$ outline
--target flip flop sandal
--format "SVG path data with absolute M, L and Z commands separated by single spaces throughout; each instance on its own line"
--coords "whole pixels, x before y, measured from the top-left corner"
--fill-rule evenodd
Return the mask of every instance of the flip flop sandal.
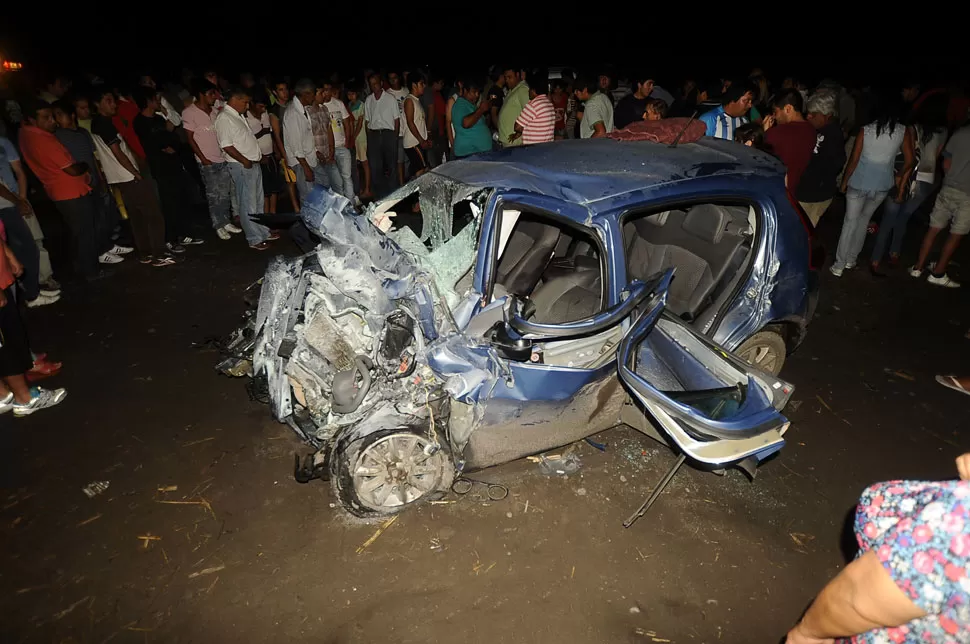
M 174 259 L 167 257 L 153 261 L 152 266 L 155 267 L 161 267 L 173 265 L 177 263 Z
M 970 395 L 970 390 L 965 389 L 960 385 L 959 381 L 955 376 L 949 375 L 945 376 L 941 375 L 937 375 L 935 378 L 937 382 L 943 386 L 964 394 Z
M 43 361 L 35 361 L 33 367 L 25 373 L 26 379 L 30 382 L 38 381 L 51 376 L 57 375 L 60 371 L 63 365 L 62 363 L 54 363 Z

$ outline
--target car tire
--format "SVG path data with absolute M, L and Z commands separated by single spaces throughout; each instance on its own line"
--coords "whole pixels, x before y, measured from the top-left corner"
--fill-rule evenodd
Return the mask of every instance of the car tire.
M 454 466 L 448 447 L 442 444 L 429 456 L 426 451 L 434 444 L 427 434 L 407 428 L 380 431 L 337 448 L 331 459 L 331 482 L 335 495 L 346 510 L 355 516 L 369 518 L 395 514 L 413 505 L 437 498 L 449 490 L 454 479 Z
M 787 346 L 785 340 L 777 331 L 769 330 L 763 330 L 756 333 L 743 342 L 734 352 L 736 356 L 758 368 L 774 376 L 779 375 L 785 362 L 787 353 Z

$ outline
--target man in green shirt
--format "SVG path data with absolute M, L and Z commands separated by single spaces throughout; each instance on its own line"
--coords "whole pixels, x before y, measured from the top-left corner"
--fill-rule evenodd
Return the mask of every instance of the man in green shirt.
M 509 68 L 504 71 L 504 75 L 508 92 L 498 116 L 498 124 L 499 142 L 504 146 L 515 146 L 523 144 L 521 138 L 516 138 L 511 144 L 508 139 L 515 132 L 514 125 L 523 109 L 530 99 L 529 94 L 529 87 L 522 74 L 518 68 Z
M 580 137 L 584 139 L 604 137 L 614 129 L 613 107 L 608 97 L 600 91 L 597 81 L 580 79 L 574 85 L 575 96 L 580 102 L 585 102 L 585 106 L 580 124 Z
M 489 111 L 491 103 L 486 97 L 481 97 L 481 82 L 475 77 L 470 77 L 464 81 L 461 94 L 452 107 L 452 124 L 454 131 L 454 140 L 453 153 L 456 158 L 462 158 L 474 154 L 490 151 L 492 147 L 491 134 L 486 124 L 485 116 Z

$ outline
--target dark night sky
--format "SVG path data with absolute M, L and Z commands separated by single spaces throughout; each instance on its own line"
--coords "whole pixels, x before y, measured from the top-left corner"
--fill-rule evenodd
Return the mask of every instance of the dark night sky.
M 416 31 L 405 22 L 381 23 L 362 16 L 354 19 L 328 9 L 313 10 L 312 15 L 330 24 L 285 34 L 281 9 L 261 17 L 254 11 L 226 3 L 219 9 L 193 9 L 190 23 L 185 22 L 182 4 L 172 11 L 160 11 L 154 5 L 131 3 L 113 11 L 100 1 L 87 17 L 82 12 L 56 13 L 51 4 L 43 16 L 26 14 L 22 6 L 6 11 L 0 26 L 0 55 L 25 63 L 27 78 L 57 71 L 74 76 L 90 71 L 113 82 L 130 82 L 144 70 L 162 79 L 177 78 L 184 66 L 199 73 L 211 67 L 233 80 L 240 70 L 259 74 L 320 77 L 335 70 L 347 78 L 366 66 L 406 69 L 419 64 L 448 74 L 485 70 L 489 64 L 517 60 L 525 66 L 565 65 L 593 72 L 608 64 L 621 70 L 640 67 L 655 75 L 660 82 L 671 88 L 686 76 L 702 79 L 744 75 L 758 65 L 776 82 L 792 73 L 813 83 L 828 75 L 847 81 L 898 84 L 903 78 L 915 76 L 931 83 L 961 78 L 967 74 L 961 57 L 941 55 L 916 58 L 902 48 L 890 47 L 893 56 L 823 56 L 827 48 L 814 33 L 814 46 L 793 48 L 787 45 L 800 39 L 788 33 L 783 48 L 773 48 L 768 40 L 721 33 L 714 39 L 696 34 L 663 35 L 646 28 L 635 37 L 603 30 L 588 30 L 579 35 L 565 27 L 551 26 L 542 32 L 511 25 L 506 36 L 483 12 L 480 34 L 424 24 Z M 203 36 L 186 26 L 204 24 L 207 15 L 221 28 Z M 777 53 L 794 50 L 814 53 L 795 56 Z M 263 2 L 264 7 L 287 7 L 287 3 Z M 836 33 L 836 42 L 847 39 L 848 31 Z M 458 38 L 464 38 L 462 47 L 450 45 Z M 686 29 L 678 24 L 669 31 Z M 393 36 L 377 38 L 375 32 Z

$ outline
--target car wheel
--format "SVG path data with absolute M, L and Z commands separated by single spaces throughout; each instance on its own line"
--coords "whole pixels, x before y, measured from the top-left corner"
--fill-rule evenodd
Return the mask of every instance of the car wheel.
M 432 498 L 449 489 L 454 477 L 454 468 L 449 452 L 445 446 L 436 447 L 428 436 L 406 429 L 382 430 L 351 443 L 344 448 L 338 447 L 333 459 L 334 475 L 330 478 L 336 494 L 342 505 L 355 516 L 365 517 L 394 514 L 410 506 Z
M 787 351 L 787 347 L 784 339 L 777 331 L 763 330 L 755 334 L 743 342 L 734 352 L 738 357 L 752 365 L 774 376 L 779 374 L 785 362 Z

